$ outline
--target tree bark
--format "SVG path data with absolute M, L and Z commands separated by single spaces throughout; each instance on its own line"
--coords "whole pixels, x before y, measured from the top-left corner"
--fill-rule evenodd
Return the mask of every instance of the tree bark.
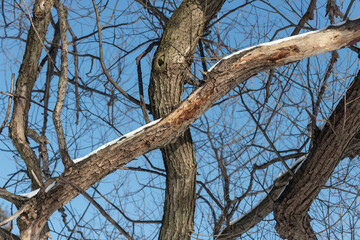
M 39 60 L 41 55 L 43 44 L 50 19 L 51 9 L 53 5 L 53 1 L 51 0 L 41 1 L 43 0 L 37 0 L 34 5 L 33 12 L 32 23 L 27 36 L 26 48 L 16 83 L 16 87 L 12 117 L 9 126 L 9 135 L 12 140 L 14 145 L 21 156 L 27 167 L 27 173 L 32 183 L 32 190 L 40 187 L 38 182 L 42 183 L 43 181 L 42 173 L 39 159 L 30 147 L 26 136 L 27 128 L 28 114 L 30 107 L 30 102 L 33 88 L 37 77 Z
M 28 33 L 25 51 L 21 66 L 19 70 L 19 74 L 16 83 L 16 87 L 12 117 L 9 126 L 9 135 L 12 140 L 14 145 L 21 156 L 26 165 L 27 173 L 31 181 L 31 188 L 36 189 L 40 187 L 44 180 L 39 159 L 29 145 L 27 134 L 29 132 L 28 125 L 28 116 L 33 88 L 38 75 L 38 66 L 46 34 L 50 19 L 53 2 L 52 0 L 36 0 L 33 9 L 33 16 L 31 19 L 31 25 Z M 47 224 L 47 220 L 44 220 L 41 225 L 36 227 L 36 239 L 47 239 L 46 234 L 48 229 Z M 27 228 L 26 224 L 24 225 L 22 221 L 18 221 L 18 225 L 22 239 L 33 239 L 32 234 L 28 235 L 23 235 L 23 230 Z
M 323 30 L 297 36 L 250 48 L 233 54 L 215 65 L 207 74 L 207 81 L 198 88 L 171 113 L 160 121 L 128 137 L 120 139 L 87 156 L 81 161 L 70 167 L 56 180 L 55 186 L 45 192 L 46 186 L 52 182 L 46 182 L 45 185 L 37 195 L 29 200 L 24 206 L 30 206 L 19 217 L 22 224 L 22 235 L 27 236 L 41 227 L 54 212 L 79 194 L 65 182 L 70 182 L 85 190 L 122 166 L 145 153 L 166 145 L 184 133 L 188 127 L 217 101 L 233 88 L 259 72 L 322 53 L 333 51 L 353 43 L 360 41 L 360 18 L 338 26 L 332 26 Z
M 317 239 L 315 233 L 310 224 L 311 219 L 308 212 L 312 203 L 333 172 L 345 153 L 346 153 L 350 144 L 360 129 L 360 102 L 358 98 L 360 94 L 360 71 L 359 71 L 351 86 L 346 92 L 345 96 L 339 103 L 322 130 L 309 154 L 309 155 L 294 177 L 287 186 L 277 201 L 274 207 L 274 215 L 277 222 L 276 229 L 282 238 L 293 240 Z
M 178 8 L 167 23 L 158 48 L 153 59 L 152 70 L 149 88 L 149 94 L 151 107 L 151 111 L 155 119 L 164 117 L 171 113 L 180 103 L 184 88 L 185 81 L 190 77 L 193 56 L 197 45 L 200 38 L 203 34 L 206 25 L 215 13 L 218 12 L 225 1 L 202 1 L 186 0 Z M 196 166 L 195 155 L 190 130 L 188 129 L 173 142 L 161 148 L 164 163 L 167 174 L 164 209 L 162 224 L 159 239 L 190 239 L 191 234 L 193 227 L 196 196 Z
M 275 180 L 271 189 L 268 193 L 266 197 L 260 201 L 257 205 L 244 215 L 236 221 L 235 221 L 229 226 L 224 229 L 219 235 L 218 240 L 223 239 L 235 239 L 243 234 L 253 227 L 261 221 L 271 213 L 274 209 L 274 204 L 278 197 L 280 193 L 282 193 L 289 182 L 293 177 L 287 172 Z M 352 159 L 360 154 L 360 133 L 358 132 L 352 140 L 344 152 L 340 159 L 348 158 Z M 297 168 L 298 164 L 291 167 L 291 171 Z M 300 173 L 295 172 L 295 176 Z

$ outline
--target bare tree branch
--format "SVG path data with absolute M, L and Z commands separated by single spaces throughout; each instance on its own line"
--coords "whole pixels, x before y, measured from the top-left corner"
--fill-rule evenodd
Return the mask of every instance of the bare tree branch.
M 67 38 L 67 31 L 66 14 L 66 10 L 60 0 L 55 0 L 55 6 L 58 12 L 59 22 L 60 28 L 61 50 L 61 70 L 59 78 L 57 95 L 57 99 L 55 107 L 53 114 L 53 120 L 56 130 L 61 157 L 65 168 L 67 168 L 74 163 L 70 159 L 68 151 L 64 132 L 63 127 L 61 121 L 61 113 L 63 106 L 66 93 L 67 80 L 68 64 L 67 53 L 68 55 Z

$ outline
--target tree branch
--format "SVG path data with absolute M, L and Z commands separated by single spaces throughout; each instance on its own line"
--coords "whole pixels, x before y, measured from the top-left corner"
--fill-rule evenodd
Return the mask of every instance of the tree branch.
M 60 117 L 63 106 L 66 93 L 67 80 L 68 64 L 68 60 L 67 56 L 68 52 L 67 41 L 67 31 L 66 10 L 64 6 L 60 0 L 55 0 L 55 6 L 57 10 L 58 14 L 60 31 L 61 47 L 61 67 L 59 79 L 58 84 L 57 99 L 55 107 L 53 114 L 53 120 L 55 128 L 57 135 L 58 143 L 61 157 L 64 167 L 67 168 L 73 163 L 70 158 L 67 147 L 65 136 Z
M 359 99 L 360 89 L 360 71 L 359 71 L 352 84 L 346 91 L 345 95 L 336 107 L 332 114 L 316 139 L 314 145 L 310 151 L 308 156 L 296 175 L 289 183 L 277 201 L 274 207 L 274 215 L 277 223 L 276 228 L 282 238 L 294 239 L 317 239 L 315 233 L 310 224 L 310 218 L 308 211 L 312 203 L 333 172 L 335 168 L 344 156 L 349 146 L 351 146 L 351 142 L 358 133 L 360 129 L 360 116 L 358 113 L 360 110 L 360 103 Z
M 12 116 L 9 126 L 9 134 L 17 150 L 26 164 L 28 171 L 27 173 L 32 182 L 32 188 L 35 189 L 39 187 L 30 171 L 34 171 L 38 179 L 42 181 L 43 179 L 39 160 L 34 152 L 29 145 L 26 136 L 26 132 L 28 120 L 28 113 L 30 108 L 31 96 L 32 92 L 37 76 L 38 65 L 42 50 L 43 44 L 50 19 L 50 13 L 53 3 L 52 1 L 44 1 L 36 0 L 33 9 L 33 18 L 31 20 L 31 26 L 28 34 L 26 47 L 23 60 L 21 65 L 16 83 L 16 88 Z

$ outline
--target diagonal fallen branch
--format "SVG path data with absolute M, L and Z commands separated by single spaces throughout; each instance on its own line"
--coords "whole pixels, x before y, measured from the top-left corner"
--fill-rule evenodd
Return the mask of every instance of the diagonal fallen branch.
M 30 205 L 26 205 L 26 204 L 22 207 L 16 212 L 11 216 L 1 222 L 0 221 L 0 226 L 2 226 L 17 218 L 19 216 L 24 212 L 30 209 Z

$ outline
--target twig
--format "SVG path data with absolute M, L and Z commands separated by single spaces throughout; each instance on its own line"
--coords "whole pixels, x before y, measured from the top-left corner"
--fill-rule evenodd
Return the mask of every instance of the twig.
M 31 170 L 31 174 L 32 174 L 35 180 L 39 186 L 40 186 L 44 185 L 41 183 L 36 175 L 33 170 Z
M 96 15 L 97 24 L 98 32 L 99 51 L 100 59 L 101 66 L 105 75 L 110 83 L 124 96 L 129 100 L 134 103 L 140 106 L 140 101 L 136 99 L 130 95 L 117 84 L 113 78 L 112 78 L 107 69 L 104 62 L 103 50 L 102 43 L 102 37 L 101 30 L 102 28 L 100 24 L 100 18 L 98 9 L 95 1 L 93 0 L 93 4 Z
M 138 80 L 140 99 L 140 106 L 144 116 L 146 124 L 150 122 L 150 119 L 148 115 L 145 103 L 144 96 L 143 84 L 142 77 L 141 63 L 141 59 L 149 53 L 153 48 L 155 46 L 159 44 L 158 42 L 152 42 L 147 48 L 146 50 L 139 55 L 136 59 L 137 68 L 138 76 Z
M 117 228 L 128 240 L 135 240 L 115 221 L 98 203 L 81 188 L 73 183 L 62 179 L 61 181 L 63 181 L 68 184 L 77 191 L 84 196 L 87 200 L 93 204 L 93 206 L 97 208 L 103 216 Z
M 148 9 L 148 11 L 153 13 L 156 18 L 158 18 L 158 20 L 162 20 L 164 23 L 165 24 L 167 23 L 169 19 L 162 13 L 164 12 L 160 12 L 156 7 L 152 5 L 150 1 L 146 0 L 135 0 L 139 3 L 146 9 Z M 160 21 L 160 22 L 162 25 L 164 24 Z
M 277 150 L 275 146 L 268 136 L 266 132 L 264 130 L 261 125 L 257 120 L 245 103 L 243 98 L 241 94 L 240 96 L 244 106 L 249 114 L 260 130 L 263 134 L 265 138 L 270 145 L 271 147 L 277 155 L 280 160 L 287 170 L 293 177 L 294 173 L 289 167 L 284 160 L 280 154 Z
M 0 226 L 2 226 L 15 219 L 16 218 L 25 211 L 26 211 L 31 207 L 29 206 L 31 205 L 27 204 L 25 205 L 21 208 L 14 214 L 8 218 L 1 222 L 0 221 Z
M 51 112 L 52 112 L 54 111 L 37 102 L 33 100 L 27 98 L 23 96 L 19 96 L 15 94 L 8 93 L 0 91 L 0 95 L 1 94 L 14 98 L 18 97 L 21 98 L 22 98 L 41 107 L 46 109 Z

